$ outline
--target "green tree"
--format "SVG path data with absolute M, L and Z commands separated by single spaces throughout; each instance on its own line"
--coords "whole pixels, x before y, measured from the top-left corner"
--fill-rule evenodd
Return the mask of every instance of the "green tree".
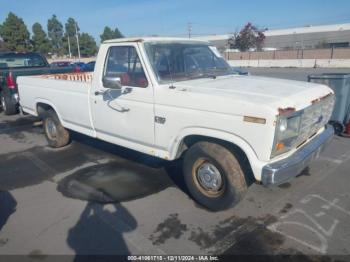
M 64 47 L 67 53 L 69 53 L 69 44 L 71 53 L 73 56 L 77 56 L 78 54 L 77 42 L 76 37 L 76 30 L 77 32 L 78 30 L 78 34 L 80 29 L 77 23 L 74 19 L 70 17 L 67 21 L 65 25 L 65 33 L 63 41 L 64 43 Z M 77 30 L 76 29 L 77 26 Z
M 240 51 L 246 51 L 252 48 L 259 50 L 263 47 L 263 42 L 264 44 L 265 37 L 264 33 L 255 26 L 250 23 L 247 23 L 242 30 L 231 39 L 229 41 L 230 48 L 242 50 Z
M 94 56 L 97 52 L 97 47 L 96 42 L 92 36 L 86 33 L 82 33 L 79 38 L 79 40 L 81 56 Z
M 124 35 L 120 32 L 118 28 L 116 27 L 114 31 L 115 35 L 115 38 L 124 38 Z
M 70 16 L 67 21 L 65 25 L 66 34 L 70 36 L 75 36 L 76 32 L 77 31 L 78 31 L 79 33 L 80 29 L 77 22 L 72 18 Z M 77 30 L 76 29 L 77 26 Z
M 34 23 L 32 27 L 33 36 L 32 37 L 32 41 L 33 47 L 36 52 L 39 52 L 45 55 L 47 55 L 51 48 L 50 42 L 46 34 L 41 25 L 42 24 L 36 23 Z
M 106 40 L 119 38 L 123 38 L 124 37 L 121 32 L 120 32 L 118 28 L 115 28 L 115 30 L 113 30 L 109 27 L 107 25 L 104 29 L 103 33 L 100 36 L 101 42 L 105 41 Z
M 52 48 L 53 49 L 52 51 L 57 54 L 62 55 L 64 51 L 63 48 L 63 36 L 64 30 L 63 32 L 63 27 L 62 23 L 58 20 L 56 15 L 53 15 L 51 19 L 48 20 L 47 27 L 48 35 L 51 42 Z
M 7 17 L 5 21 L 0 28 L 0 34 L 5 44 L 6 48 L 12 51 L 17 51 L 22 52 L 31 50 L 30 39 L 30 35 L 28 30 L 23 20 L 14 14 L 15 13 L 10 12 Z

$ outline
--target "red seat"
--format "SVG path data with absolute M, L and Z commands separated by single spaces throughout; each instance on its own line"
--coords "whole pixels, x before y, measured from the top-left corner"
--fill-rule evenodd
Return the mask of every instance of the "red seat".
M 128 74 L 129 73 L 124 73 L 120 75 L 121 83 L 123 86 L 130 86 L 130 78 Z
M 142 87 L 144 88 L 148 86 L 148 82 L 146 78 L 143 76 L 142 76 L 138 78 L 137 81 L 137 86 Z

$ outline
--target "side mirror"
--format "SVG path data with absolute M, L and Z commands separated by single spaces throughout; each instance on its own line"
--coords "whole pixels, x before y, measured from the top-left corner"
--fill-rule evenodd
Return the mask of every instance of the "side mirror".
M 121 81 L 120 77 L 109 77 L 105 76 L 104 78 L 103 76 L 102 83 L 103 81 L 103 85 L 105 88 L 116 89 L 121 89 L 122 87 Z

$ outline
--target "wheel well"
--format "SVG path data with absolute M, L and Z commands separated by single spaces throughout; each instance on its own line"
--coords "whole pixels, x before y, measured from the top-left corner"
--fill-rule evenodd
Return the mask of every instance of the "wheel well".
M 49 110 L 53 110 L 54 112 L 54 110 L 50 105 L 43 103 L 38 103 L 37 106 L 37 112 L 39 117 L 42 117 L 45 112 Z
M 187 150 L 189 148 L 193 145 L 199 142 L 203 141 L 215 143 L 225 147 L 226 148 L 235 156 L 241 165 L 241 167 L 246 177 L 247 184 L 249 185 L 255 182 L 256 181 L 253 172 L 248 158 L 246 154 L 241 148 L 234 144 L 230 142 L 223 140 L 211 137 L 204 136 L 198 135 L 192 135 L 185 137 L 181 143 L 178 152 L 178 157 L 182 156 Z

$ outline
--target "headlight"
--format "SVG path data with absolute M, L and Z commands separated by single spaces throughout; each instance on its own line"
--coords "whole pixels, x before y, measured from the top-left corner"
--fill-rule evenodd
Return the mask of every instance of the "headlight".
M 273 150 L 272 151 L 272 157 L 286 152 L 291 149 L 294 145 L 295 141 L 297 141 L 299 135 L 301 120 L 302 112 L 298 112 L 291 115 L 284 116 L 280 116 L 277 121 Z
M 288 122 L 286 118 L 282 118 L 281 120 L 280 118 L 279 125 L 279 132 L 284 132 L 286 131 L 288 126 Z

